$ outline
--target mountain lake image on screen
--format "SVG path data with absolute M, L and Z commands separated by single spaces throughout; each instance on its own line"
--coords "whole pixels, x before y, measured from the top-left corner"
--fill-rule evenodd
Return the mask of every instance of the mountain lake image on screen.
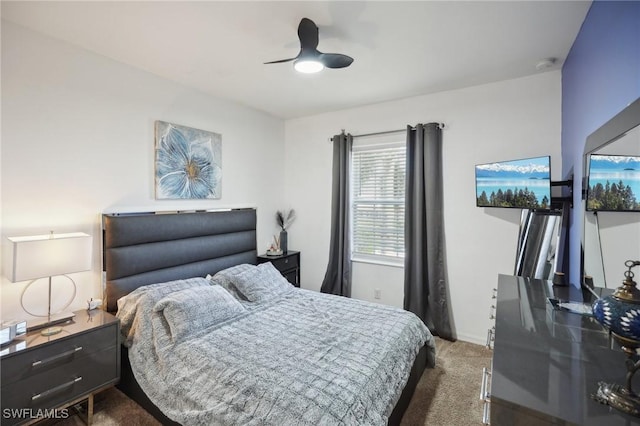
M 588 183 L 587 210 L 596 211 L 627 211 L 640 212 L 640 156 L 606 155 L 593 154 L 590 157 Z
M 551 202 L 550 156 L 531 158 L 475 165 L 476 189 L 476 206 L 481 207 L 491 207 L 533 209 L 549 209 Z

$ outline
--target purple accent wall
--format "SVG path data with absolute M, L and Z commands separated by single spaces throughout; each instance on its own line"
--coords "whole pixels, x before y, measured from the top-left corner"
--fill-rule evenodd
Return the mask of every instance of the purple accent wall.
M 569 280 L 578 287 L 581 274 L 581 249 L 580 244 L 583 227 L 583 213 L 581 207 L 581 191 L 583 154 L 586 138 L 594 131 L 640 96 L 640 1 L 607 1 L 602 0 L 593 2 L 580 31 L 562 68 L 562 139 L 561 143 L 563 177 L 574 174 L 574 208 L 571 215 L 569 265 Z

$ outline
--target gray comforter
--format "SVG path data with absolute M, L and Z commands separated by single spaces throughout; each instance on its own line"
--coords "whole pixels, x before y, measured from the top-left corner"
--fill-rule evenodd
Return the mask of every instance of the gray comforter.
M 212 325 L 200 323 L 201 314 L 195 320 L 193 328 L 181 341 L 172 337 L 172 329 L 157 306 L 159 301 L 179 289 L 192 288 L 196 291 L 209 284 L 203 278 L 142 287 L 119 301 L 119 316 L 134 375 L 147 395 L 169 418 L 186 425 L 385 425 L 405 385 L 418 350 L 425 344 L 429 347 L 429 362 L 433 365 L 435 347 L 429 331 L 414 314 L 396 308 L 293 288 L 267 301 L 258 303 L 243 301 L 244 309 Z M 190 311 L 195 315 L 199 307 Z

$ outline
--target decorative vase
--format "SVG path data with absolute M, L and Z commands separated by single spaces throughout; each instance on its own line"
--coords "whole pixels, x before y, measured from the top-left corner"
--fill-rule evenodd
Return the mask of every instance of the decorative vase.
M 620 344 L 623 351 L 627 356 L 626 366 L 627 370 L 625 385 L 611 384 L 602 382 L 598 383 L 598 390 L 592 397 L 599 402 L 613 407 L 628 414 L 640 417 L 640 397 L 632 388 L 632 378 L 640 368 L 640 357 L 636 351 L 640 346 L 640 293 L 633 278 L 632 267 L 640 265 L 640 261 L 633 261 L 629 260 L 624 263 L 628 268 L 625 274 L 625 279 L 621 286 L 617 288 L 614 294 L 597 300 L 593 305 L 593 314 L 597 321 L 610 330 L 612 337 Z
M 283 254 L 286 254 L 288 250 L 288 240 L 287 242 L 288 235 L 286 230 L 282 230 L 280 233 L 280 250 L 281 248 Z
M 624 264 L 630 269 L 625 274 L 625 279 L 622 284 L 612 295 L 596 300 L 593 306 L 593 313 L 597 321 L 612 332 L 614 337 L 624 346 L 631 347 L 636 347 L 640 346 L 640 291 L 636 286 L 631 269 L 636 263 L 632 261 L 628 261 Z

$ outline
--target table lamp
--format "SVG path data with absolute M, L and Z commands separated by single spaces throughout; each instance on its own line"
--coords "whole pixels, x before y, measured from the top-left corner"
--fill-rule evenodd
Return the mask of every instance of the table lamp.
M 47 336 L 61 332 L 61 327 L 52 327 L 52 325 L 71 319 L 75 315 L 71 313 L 65 314 L 61 313 L 74 301 L 76 293 L 76 283 L 65 274 L 84 271 L 91 269 L 91 257 L 92 239 L 90 235 L 81 232 L 58 234 L 52 232 L 48 235 L 43 235 L 16 237 L 8 237 L 11 244 L 9 275 L 10 282 L 32 280 L 24 289 L 21 296 L 21 305 L 24 311 L 35 317 L 46 317 L 46 321 L 28 328 L 31 330 L 45 328 L 40 334 Z M 24 297 L 27 290 L 37 279 L 48 277 L 48 307 L 46 315 L 36 314 L 25 308 Z M 62 275 L 70 280 L 73 285 L 73 295 L 67 304 L 56 312 L 51 313 L 52 283 L 52 277 Z

